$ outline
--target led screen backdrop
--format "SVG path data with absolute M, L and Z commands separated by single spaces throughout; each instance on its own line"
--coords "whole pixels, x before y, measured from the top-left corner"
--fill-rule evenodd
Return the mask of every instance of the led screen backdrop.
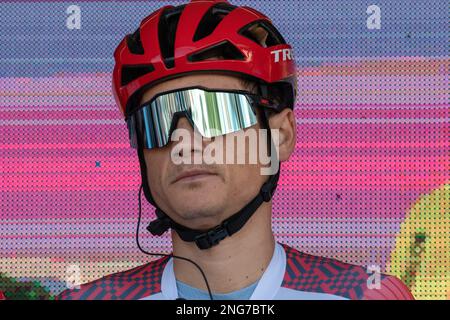
M 449 134 L 449 14 L 447 1 L 357 0 L 233 1 L 234 4 L 251 6 L 267 14 L 293 46 L 299 76 L 296 115 L 298 127 L 297 147 L 289 162 L 284 164 L 274 203 L 273 229 L 278 240 L 309 253 L 331 257 L 355 264 L 371 266 L 396 275 L 406 283 L 418 299 L 450 299 Z M 184 3 L 179 1 L 17 1 L 0 3 L 0 145 L 1 155 L 0 290 L 6 297 L 51 298 L 66 287 L 66 276 L 76 271 L 82 283 L 148 262 L 149 258 L 138 251 L 135 244 L 140 178 L 138 156 L 129 146 L 127 129 L 111 94 L 111 73 L 113 66 L 113 50 L 125 34 L 133 32 L 145 16 L 162 5 Z M 154 238 L 142 227 L 141 240 L 149 251 L 170 252 L 170 237 Z M 153 218 L 153 208 L 143 199 L 143 218 L 146 223 Z

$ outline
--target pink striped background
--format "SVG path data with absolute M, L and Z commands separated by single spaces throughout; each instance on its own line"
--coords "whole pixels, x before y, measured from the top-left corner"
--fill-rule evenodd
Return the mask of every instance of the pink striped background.
M 279 240 L 311 253 L 334 257 L 357 264 L 380 263 L 384 270 L 400 225 L 411 206 L 419 196 L 449 182 L 449 112 L 448 59 L 418 58 L 369 59 L 361 62 L 337 63 L 299 69 L 299 94 L 296 110 L 298 125 L 297 147 L 289 162 L 283 164 L 281 178 L 274 205 L 274 230 Z M 83 268 L 85 281 L 140 264 L 149 259 L 138 252 L 134 242 L 134 232 L 137 219 L 137 195 L 140 179 L 137 155 L 128 145 L 126 126 L 111 96 L 110 74 L 61 74 L 46 78 L 0 78 L 0 134 L 1 196 L 0 251 L 2 270 L 16 277 L 54 277 L 63 281 L 67 264 L 77 263 Z M 148 248 L 160 251 L 170 251 L 169 237 L 153 238 L 142 229 L 142 240 Z M 144 221 L 151 220 L 152 208 L 144 201 Z

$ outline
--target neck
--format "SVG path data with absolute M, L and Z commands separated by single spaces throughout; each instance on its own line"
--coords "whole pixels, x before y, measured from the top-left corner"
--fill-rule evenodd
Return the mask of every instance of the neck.
M 217 293 L 227 293 L 241 289 L 259 280 L 269 264 L 273 254 L 275 242 L 271 226 L 271 202 L 261 205 L 241 230 L 231 236 L 224 239 L 217 245 L 209 249 L 203 250 L 199 249 L 194 242 L 186 242 L 180 239 L 176 232 L 172 232 L 173 254 L 193 260 L 201 267 L 208 281 L 212 292 Z M 176 279 L 196 288 L 207 290 L 206 284 L 199 270 L 192 263 L 179 259 L 174 259 L 174 270 Z

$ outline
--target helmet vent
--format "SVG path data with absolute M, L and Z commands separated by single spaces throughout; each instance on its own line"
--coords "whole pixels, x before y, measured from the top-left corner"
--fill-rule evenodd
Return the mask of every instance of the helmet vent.
M 192 54 L 187 58 L 191 62 L 197 62 L 207 60 L 245 60 L 245 57 L 239 49 L 234 46 L 231 42 L 227 41 L 222 42 L 217 44 L 211 47 L 209 47 L 198 52 Z
M 144 75 L 153 71 L 154 71 L 154 67 L 150 64 L 151 65 L 126 65 L 122 67 L 121 74 L 121 84 L 122 86 L 126 85 L 132 81 Z
M 197 28 L 193 38 L 194 42 L 202 39 L 212 34 L 224 17 L 228 15 L 232 11 L 236 8 L 236 7 L 227 3 L 217 3 L 210 8 L 204 15 L 201 20 Z
M 286 43 L 283 37 L 273 25 L 263 20 L 258 20 L 260 21 L 255 21 L 243 27 L 239 32 L 239 34 L 253 41 L 259 45 L 264 47 L 268 47 L 281 44 L 286 44 Z
M 126 37 L 126 41 L 128 48 L 131 53 L 140 55 L 144 54 L 144 51 L 140 37 L 140 29 L 138 28 L 133 34 Z
M 158 26 L 158 37 L 160 48 L 161 53 L 165 66 L 169 69 L 174 67 L 174 56 L 175 38 L 177 31 L 178 22 L 185 5 L 169 8 L 164 11 L 160 18 Z

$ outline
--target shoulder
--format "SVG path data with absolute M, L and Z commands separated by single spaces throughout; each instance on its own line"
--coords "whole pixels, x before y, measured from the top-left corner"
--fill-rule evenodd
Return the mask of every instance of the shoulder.
M 414 299 L 408 288 L 396 277 L 384 274 L 374 274 L 363 267 L 342 262 L 338 260 L 303 253 L 289 246 L 282 244 L 286 253 L 286 268 L 284 277 L 282 287 L 303 292 L 318 293 L 331 295 L 348 299 L 405 300 Z
M 161 279 L 164 268 L 170 257 L 164 257 L 144 265 L 136 267 L 132 269 L 112 274 L 106 276 L 97 280 L 81 285 L 79 289 L 68 289 L 59 294 L 56 299 L 59 300 L 109 300 L 122 299 L 127 300 L 138 299 L 161 292 Z

